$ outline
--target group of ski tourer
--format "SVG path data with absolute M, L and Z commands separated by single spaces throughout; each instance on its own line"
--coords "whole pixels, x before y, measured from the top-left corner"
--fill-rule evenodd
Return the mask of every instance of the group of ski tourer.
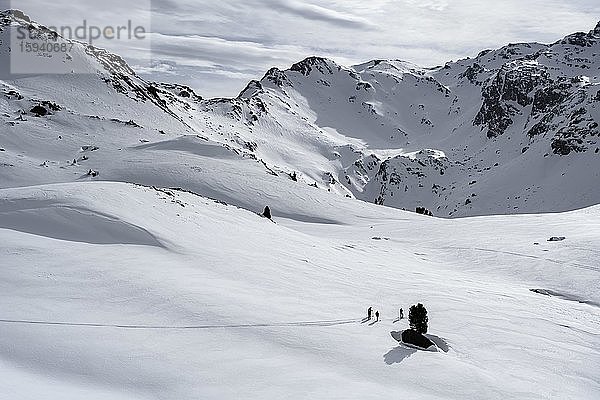
M 370 307 L 367 310 L 367 316 L 366 320 L 369 321 L 373 319 L 374 316 L 375 320 L 374 322 L 379 322 L 380 318 L 380 314 L 378 310 L 376 310 L 373 314 L 373 309 L 374 308 Z M 402 308 L 400 308 L 399 311 L 399 315 L 398 320 L 404 319 L 404 312 Z

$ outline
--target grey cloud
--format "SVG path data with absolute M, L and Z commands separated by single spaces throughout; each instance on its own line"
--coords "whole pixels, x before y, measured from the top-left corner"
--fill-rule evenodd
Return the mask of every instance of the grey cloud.
M 270 2 L 271 6 L 275 9 L 281 10 L 307 19 L 327 22 L 338 26 L 348 28 L 373 29 L 374 25 L 367 20 L 359 16 L 344 13 L 328 8 L 313 4 L 290 0 L 284 0 L 280 1 L 274 1 Z
M 571 32 L 592 30 L 600 15 L 600 3 L 596 0 L 507 0 L 497 1 L 475 0 L 278 0 L 152 0 L 152 63 L 145 60 L 138 47 L 127 43 L 105 43 L 109 50 L 120 53 L 150 79 L 166 79 L 196 86 L 204 96 L 234 95 L 242 89 L 249 79 L 260 78 L 271 66 L 286 67 L 307 56 L 314 55 L 329 57 L 342 64 L 354 64 L 377 58 L 403 59 L 426 66 L 439 65 L 449 60 L 475 55 L 482 49 L 500 47 L 510 42 L 526 41 L 553 42 Z M 72 15 L 88 15 L 109 19 L 122 20 L 124 15 L 133 17 L 144 8 L 139 2 L 129 3 L 118 0 L 107 0 L 101 3 L 94 0 L 54 0 L 46 7 L 39 7 L 39 0 L 14 0 L 15 4 L 33 18 L 46 25 L 58 24 Z M 106 5 L 116 3 L 128 10 L 118 13 Z

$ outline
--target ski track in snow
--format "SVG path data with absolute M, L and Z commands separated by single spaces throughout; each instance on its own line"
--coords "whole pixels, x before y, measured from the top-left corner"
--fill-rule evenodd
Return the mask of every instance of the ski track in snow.
M 600 271 L 600 267 L 596 267 L 570 261 L 552 259 L 533 255 L 520 253 L 509 251 L 505 251 L 493 249 L 471 247 L 458 247 L 446 246 L 441 249 L 452 250 L 470 250 L 486 252 L 502 254 L 510 255 L 520 257 L 535 259 L 545 261 L 562 265 L 567 265 L 598 272 Z
M 596 332 L 600 318 L 598 307 L 532 293 L 522 287 L 521 280 L 532 258 L 513 250 L 515 244 L 498 243 L 498 249 L 487 248 L 486 230 L 523 235 L 532 227 L 514 225 L 515 217 L 448 221 L 391 210 L 350 200 L 332 203 L 324 201 L 318 209 L 308 210 L 314 218 L 336 220 L 335 224 L 318 224 L 277 218 L 279 208 L 300 208 L 305 197 L 273 203 L 276 225 L 252 212 L 184 192 L 110 182 L 62 184 L 0 190 L 0 216 L 26 208 L 42 218 L 54 215 L 55 209 L 85 209 L 88 233 L 103 226 L 104 221 L 93 216 L 109 216 L 112 223 L 135 226 L 173 246 L 163 247 L 56 240 L 45 232 L 25 232 L 19 227 L 0 229 L 0 254 L 5 265 L 0 270 L 0 330 L 5 339 L 0 345 L 0 369 L 26 383 L 30 372 L 44 377 L 57 376 L 61 384 L 74 392 L 82 387 L 101 387 L 127 394 L 126 386 L 142 398 L 150 386 L 150 398 L 306 398 L 306 384 L 314 385 L 314 398 L 379 399 L 383 395 L 403 395 L 417 399 L 448 399 L 448 387 L 461 398 L 522 399 L 548 389 L 573 397 L 593 399 L 600 389 L 587 365 L 600 359 Z M 430 332 L 441 352 L 422 352 L 400 345 L 388 335 L 408 327 L 407 320 L 397 321 L 398 309 L 422 301 L 430 312 Z M 538 287 L 562 288 L 552 293 L 596 293 L 594 270 L 571 268 L 562 262 L 569 274 L 555 274 L 540 279 L 536 274 L 525 276 Z M 594 232 L 593 218 L 600 210 L 592 209 L 570 215 L 574 224 Z M 356 318 L 335 318 L 362 313 L 369 304 L 381 312 L 381 322 L 375 323 Z M 565 226 L 560 215 L 546 215 L 537 222 L 540 228 Z M 17 399 L 31 385 L 15 384 L 13 389 Z M 414 373 L 435 385 L 414 384 Z M 451 233 L 458 223 L 466 225 L 459 237 Z M 488 275 L 487 262 L 504 266 Z M 488 253 L 485 264 L 469 253 Z M 77 227 L 80 214 L 65 220 Z M 133 377 L 135 382 L 125 385 L 123 376 Z M 569 233 L 569 240 L 578 243 L 577 235 Z
M 146 330 L 193 330 L 216 329 L 264 328 L 275 327 L 310 327 L 314 326 L 323 327 L 335 326 L 360 323 L 361 319 L 335 320 L 307 321 L 299 322 L 269 323 L 243 324 L 217 325 L 198 325 L 180 326 L 138 325 L 116 324 L 83 323 L 63 322 L 41 321 L 14 320 L 0 319 L 0 323 L 9 324 L 41 325 L 52 326 L 82 327 L 101 328 L 137 329 Z

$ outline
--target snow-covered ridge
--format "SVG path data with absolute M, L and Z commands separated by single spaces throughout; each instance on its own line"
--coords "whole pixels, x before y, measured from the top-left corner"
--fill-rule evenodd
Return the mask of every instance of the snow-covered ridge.
M 118 149 L 130 141 L 162 142 L 193 134 L 221 144 L 247 159 L 253 159 L 267 172 L 296 183 L 310 185 L 340 195 L 409 210 L 424 207 L 443 217 L 520 212 L 563 211 L 600 203 L 600 191 L 594 183 L 598 178 L 600 151 L 598 142 L 600 45 L 597 26 L 592 32 L 570 35 L 554 44 L 522 43 L 480 53 L 477 57 L 448 63 L 442 67 L 424 68 L 399 60 L 375 60 L 347 68 L 322 57 L 310 57 L 284 70 L 271 68 L 260 81 L 251 81 L 236 99 L 204 99 L 192 89 L 181 85 L 146 82 L 134 73 L 119 56 L 79 43 L 69 60 L 90 73 L 59 76 L 20 76 L 3 80 L 4 122 L 19 137 L 31 137 L 31 121 L 21 121 L 35 105 L 54 104 L 62 111 L 49 111 L 46 122 L 37 126 L 45 132 L 58 132 L 68 126 L 85 126 L 85 133 L 107 130 L 106 121 L 131 122 L 137 134 L 128 138 L 113 131 L 102 135 L 100 154 L 113 148 L 112 156 L 136 169 Z M 37 149 L 33 155 L 30 147 L 4 140 L 0 142 L 10 159 L 4 164 L 17 165 L 21 153 L 35 160 L 26 168 L 26 176 L 41 176 L 34 180 L 26 179 L 19 184 L 45 182 L 36 167 L 44 163 L 50 181 L 71 180 L 61 170 L 53 171 L 57 154 Z M 6 27 L 22 24 L 44 29 L 18 12 L 3 12 Z M 10 171 L 0 170 L 0 174 L 13 184 L 19 181 Z M 110 178 L 121 181 L 127 176 L 117 171 Z M 60 152 L 61 158 L 72 159 L 72 153 Z M 107 170 L 106 166 L 96 165 L 93 170 Z M 5 41 L 0 51 L 7 52 Z M 415 161 L 413 154 L 423 154 Z
M 453 62 L 437 68 L 423 68 L 397 60 L 375 60 L 349 68 L 320 57 L 310 57 L 285 70 L 273 68 L 259 81 L 252 81 L 235 101 L 246 103 L 253 99 L 269 110 L 264 118 L 283 121 L 273 108 L 280 108 L 285 117 L 294 120 L 284 126 L 302 136 L 307 129 L 313 130 L 309 135 L 331 143 L 345 142 L 352 147 L 351 152 L 334 150 L 335 158 L 343 153 L 351 159 L 340 159 L 343 168 L 325 173 L 335 179 L 325 179 L 325 184 L 339 183 L 354 196 L 365 200 L 408 209 L 425 206 L 444 216 L 530 211 L 570 209 L 600 201 L 598 192 L 588 183 L 598 178 L 598 90 L 600 62 L 596 28 L 587 34 L 574 34 L 554 44 L 525 43 L 511 44 L 500 49 L 481 52 L 477 57 Z M 435 148 L 447 155 L 448 168 L 430 170 L 422 164 L 405 164 L 402 154 L 413 154 L 427 148 Z M 585 204 L 580 202 L 581 197 L 557 199 L 549 193 L 566 186 L 592 200 Z M 391 175 L 383 173 L 391 161 L 389 153 L 397 153 L 399 175 L 392 175 L 392 181 L 373 178 Z M 364 159 L 373 157 L 377 160 L 370 173 L 363 167 Z M 250 123 L 259 128 L 257 113 L 249 107 Z M 300 162 L 287 168 L 303 170 Z M 476 196 L 487 192 L 485 202 Z M 548 169 L 562 172 L 556 175 L 549 174 Z M 265 155 L 258 141 L 257 152 Z
M 44 63 L 48 63 L 48 71 L 58 72 L 50 65 L 56 62 L 56 59 L 65 64 L 59 72 L 64 73 L 96 73 L 102 70 L 113 74 L 134 75 L 133 71 L 122 57 L 117 55 L 83 42 L 64 38 L 58 33 L 39 23 L 30 19 L 26 14 L 19 10 L 6 10 L 0 12 L 0 29 L 2 33 L 2 42 L 5 48 L 11 43 L 10 37 L 20 37 L 22 32 L 26 31 L 28 36 L 35 37 L 44 37 L 59 44 L 65 42 L 73 45 L 67 53 L 56 52 L 53 57 L 38 57 L 37 61 L 39 70 L 44 70 Z M 3 74 L 8 73 L 6 69 Z

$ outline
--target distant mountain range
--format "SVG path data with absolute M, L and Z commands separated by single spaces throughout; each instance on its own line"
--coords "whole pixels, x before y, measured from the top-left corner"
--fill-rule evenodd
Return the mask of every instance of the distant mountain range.
M 412 211 L 421 206 L 440 217 L 564 211 L 600 203 L 600 22 L 592 32 L 572 34 L 553 44 L 525 43 L 513 44 L 435 68 L 423 68 L 400 60 L 376 60 L 346 68 L 326 58 L 310 57 L 283 71 L 273 67 L 260 81 L 251 81 L 237 98 L 204 99 L 188 86 L 148 82 L 138 76 L 120 57 L 85 44 L 57 39 L 74 45 L 70 52 L 39 63 L 54 62 L 69 70 L 70 74 L 4 75 L 0 83 L 0 187 L 20 186 L 88 179 L 103 179 L 180 187 L 247 207 L 258 207 L 244 191 L 259 190 L 267 196 L 287 186 L 292 194 L 296 185 L 313 186 L 334 196 L 348 197 Z M 53 33 L 19 12 L 5 11 L 0 16 L 0 65 L 7 72 L 11 53 L 10 36 L 20 26 L 49 36 Z

